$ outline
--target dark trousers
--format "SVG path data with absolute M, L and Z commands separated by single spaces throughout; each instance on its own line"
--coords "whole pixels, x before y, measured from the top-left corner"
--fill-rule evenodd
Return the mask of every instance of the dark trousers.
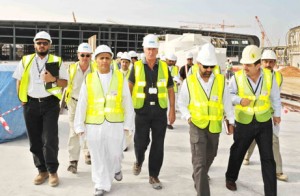
M 230 150 L 230 154 L 228 166 L 226 174 L 226 180 L 229 180 L 235 182 L 238 178 L 239 173 L 242 162 L 246 152 L 254 139 L 258 145 L 261 162 L 261 166 L 264 185 L 265 196 L 277 196 L 276 168 L 273 154 L 272 145 L 272 137 L 273 133 L 272 128 L 272 123 L 271 119 L 266 122 L 258 122 L 254 119 L 250 124 L 243 124 L 236 122 L 236 127 L 234 133 L 234 142 Z
M 152 139 L 149 156 L 149 165 L 148 167 L 150 176 L 157 177 L 159 176 L 160 170 L 163 162 L 164 150 L 164 142 L 167 124 L 167 117 L 165 109 L 161 109 L 158 104 L 157 105 L 148 107 L 150 108 L 141 113 L 136 112 L 135 123 L 135 127 L 134 144 L 135 150 L 136 160 L 138 164 L 142 164 L 145 158 L 145 152 L 150 141 L 150 129 L 151 131 L 151 139 Z
M 192 123 L 190 123 L 190 140 L 192 156 L 193 171 L 193 175 L 194 185 L 197 192 L 197 196 L 210 196 L 210 191 L 208 179 L 208 173 L 209 169 L 212 164 L 215 157 L 216 157 L 218 148 L 219 140 L 219 133 L 210 133 L 208 127 L 204 129 L 201 129 Z
M 56 173 L 59 165 L 58 160 L 58 120 L 60 108 L 59 107 L 59 101 L 56 97 L 52 96 L 50 98 L 40 102 L 36 99 L 29 98 L 28 102 L 24 106 L 24 116 L 27 129 L 27 133 L 29 138 L 30 146 L 30 151 L 32 152 L 35 166 L 37 167 L 40 172 L 44 172 L 48 171 L 50 173 Z

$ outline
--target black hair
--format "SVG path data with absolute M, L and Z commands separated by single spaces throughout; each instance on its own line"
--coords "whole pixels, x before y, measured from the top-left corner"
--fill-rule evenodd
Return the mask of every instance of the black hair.
M 261 63 L 261 59 L 260 59 L 255 62 L 254 63 L 255 66 Z

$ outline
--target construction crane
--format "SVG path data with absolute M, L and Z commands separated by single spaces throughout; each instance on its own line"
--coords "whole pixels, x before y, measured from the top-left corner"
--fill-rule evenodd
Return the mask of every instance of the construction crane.
M 76 23 L 76 19 L 75 14 L 76 13 L 72 12 L 73 18 L 74 23 Z
M 259 16 L 255 16 L 255 18 L 260 28 L 261 32 L 261 45 L 262 49 L 264 46 L 264 42 L 266 39 L 268 46 L 272 46 L 272 45 L 267 35 L 266 34 L 266 33 L 263 26 L 258 17 Z
M 229 25 L 225 24 L 224 19 L 223 22 L 220 24 L 201 23 L 199 22 L 184 21 L 180 21 L 178 22 L 184 23 L 195 24 L 193 25 L 181 25 L 180 28 L 187 29 L 201 29 L 199 30 L 206 29 L 216 29 L 221 28 L 224 33 L 225 28 L 234 28 L 251 27 L 248 25 Z

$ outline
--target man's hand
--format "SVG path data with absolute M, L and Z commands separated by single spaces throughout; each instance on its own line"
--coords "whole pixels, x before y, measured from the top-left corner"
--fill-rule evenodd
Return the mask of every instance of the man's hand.
M 171 124 L 172 125 L 175 121 L 176 117 L 175 113 L 175 109 L 171 107 L 169 111 L 168 120 L 170 125 Z
M 228 134 L 227 132 L 228 135 L 232 135 L 234 131 L 234 125 L 230 124 L 228 126 Z
M 277 117 L 273 116 L 273 121 L 274 125 L 279 125 L 281 121 L 281 117 Z
M 47 83 L 51 82 L 55 82 L 56 80 L 57 79 L 53 76 L 52 75 L 51 73 L 46 70 L 45 73 L 42 74 L 42 79 Z
M 251 102 L 252 101 L 246 98 L 242 98 L 240 102 L 240 105 L 244 106 L 242 107 L 248 106 Z

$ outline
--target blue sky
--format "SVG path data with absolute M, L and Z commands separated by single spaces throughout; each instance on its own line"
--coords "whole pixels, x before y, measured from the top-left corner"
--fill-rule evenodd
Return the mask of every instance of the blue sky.
M 225 31 L 230 32 L 252 34 L 256 35 L 260 38 L 261 36 L 260 29 L 254 17 L 258 16 L 267 34 L 273 45 L 281 44 L 285 45 L 286 34 L 290 28 L 300 25 L 300 0 L 288 0 L 284 1 L 274 0 L 253 0 L 249 1 L 227 0 L 144 0 L 86 0 L 82 1 L 76 0 L 53 0 L 49 1 L 31 0 L 0 0 L 0 20 L 58 21 L 69 22 L 73 21 L 72 13 L 74 10 L 77 22 L 98 23 L 106 23 L 109 21 L 122 24 L 159 26 L 178 27 L 182 25 L 192 25 L 194 24 L 182 23 L 181 21 L 216 24 L 220 24 L 224 20 L 227 25 L 241 25 L 249 27 L 237 28 L 225 28 Z M 217 31 L 223 31 L 220 29 L 213 29 Z

